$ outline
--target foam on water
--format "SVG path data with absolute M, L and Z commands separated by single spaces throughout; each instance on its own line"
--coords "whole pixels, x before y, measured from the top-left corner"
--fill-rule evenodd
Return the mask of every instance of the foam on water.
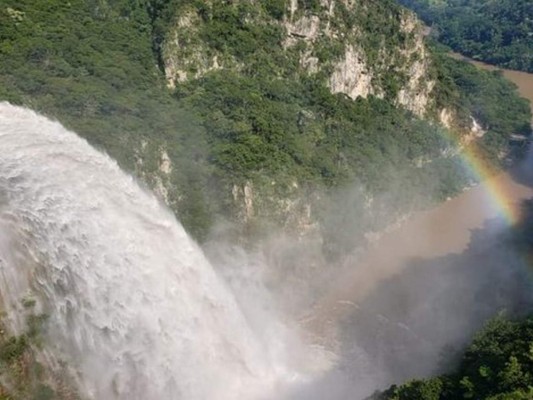
M 0 102 L 0 290 L 11 319 L 16 323 L 16 308 L 28 287 L 37 295 L 50 318 L 49 335 L 53 352 L 79 370 L 83 392 L 93 399 L 253 399 L 258 394 L 267 396 L 281 373 L 249 326 L 232 294 L 206 260 L 198 246 L 191 240 L 172 214 L 129 176 L 122 172 L 115 162 L 60 125 L 26 109 Z

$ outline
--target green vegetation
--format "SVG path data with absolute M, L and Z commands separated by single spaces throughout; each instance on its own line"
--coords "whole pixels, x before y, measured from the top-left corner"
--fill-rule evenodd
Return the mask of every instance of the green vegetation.
M 524 400 L 533 398 L 533 316 L 519 321 L 509 320 L 503 317 L 498 317 L 488 323 L 484 329 L 476 335 L 472 343 L 464 354 L 457 370 L 452 374 L 421 380 L 414 380 L 399 386 L 393 386 L 383 393 L 374 395 L 371 399 L 380 400 L 445 400 L 468 399 L 491 400 Z
M 164 183 L 173 188 L 183 188 L 194 182 L 192 190 L 169 190 L 169 201 L 174 210 L 180 210 L 180 219 L 200 238 L 210 221 L 201 214 L 206 207 L 205 194 L 196 187 L 206 187 L 204 133 L 196 118 L 182 110 L 166 89 L 152 51 L 152 25 L 145 1 L 113 1 L 7 0 L 0 5 L 0 99 L 27 106 L 58 119 L 65 125 L 89 140 L 93 145 L 106 151 L 128 171 L 135 172 L 151 185 L 155 187 L 162 147 L 167 149 L 174 166 L 171 174 Z
M 523 317 L 516 316 L 512 319 L 502 314 L 489 321 L 482 330 L 475 335 L 471 343 L 465 350 L 463 354 L 456 357 L 445 354 L 445 358 L 453 363 L 451 372 L 444 375 L 421 379 L 415 379 L 398 386 L 394 385 L 387 390 L 371 397 L 372 400 L 448 400 L 467 399 L 490 400 L 523 400 L 533 398 L 533 315 L 529 314 L 531 310 L 531 303 L 526 301 L 513 311 Z M 509 259 L 509 247 L 516 249 L 520 255 L 530 262 L 533 245 L 533 200 L 527 200 L 523 205 L 521 222 L 509 231 L 502 233 L 497 243 L 488 250 L 475 249 L 472 253 L 474 258 L 466 258 L 464 262 L 470 264 L 479 260 L 487 260 L 485 266 L 488 270 L 492 268 L 491 264 L 501 260 L 510 264 L 502 266 L 511 270 L 513 263 L 520 265 L 520 270 L 526 280 L 529 276 L 528 271 L 524 271 L 524 260 Z M 522 290 L 530 290 L 530 284 L 528 280 Z M 497 253 L 503 249 L 504 253 L 500 257 Z M 498 290 L 493 294 L 497 297 Z M 517 290 L 513 286 L 510 290 Z M 454 348 L 451 353 L 456 353 Z
M 59 374 L 53 374 L 40 362 L 38 353 L 42 346 L 42 338 L 47 318 L 45 314 L 34 314 L 33 309 L 35 300 L 25 299 L 22 306 L 26 309 L 26 330 L 17 336 L 10 335 L 4 323 L 0 321 L 0 400 L 75 400 L 79 397 L 64 377 Z
M 435 51 L 429 78 L 436 80 L 435 105 L 426 121 L 395 105 L 395 97 L 408 77 L 398 71 L 405 59 L 386 60 L 386 56 L 410 36 L 399 29 L 401 11 L 392 0 L 380 1 L 360 0 L 364 12 L 339 11 L 335 29 L 344 30 L 358 27 L 364 33 L 359 43 L 369 61 L 382 69 L 373 79 L 383 90 L 383 99 L 374 96 L 353 100 L 341 94 L 332 94 L 325 83 L 332 62 L 343 54 L 345 44 L 323 36 L 317 38 L 316 58 L 326 66 L 314 76 L 302 72 L 299 58 L 303 47 L 283 47 L 285 31 L 279 23 L 288 9 L 286 0 L 261 1 L 135 0 L 3 0 L 0 6 L 0 99 L 24 105 L 57 119 L 112 156 L 122 166 L 155 188 L 166 187 L 168 202 L 186 228 L 200 241 L 206 238 L 216 217 L 238 218 L 231 188 L 253 183 L 258 220 L 281 225 L 286 222 L 285 200 L 311 193 L 320 193 L 314 201 L 328 249 L 333 253 L 343 252 L 357 241 L 355 236 L 378 228 L 390 218 L 457 193 L 473 179 L 465 172 L 452 135 L 434 122 L 443 107 L 456 111 L 463 127 L 471 125 L 470 114 L 488 131 L 479 142 L 480 152 L 498 167 L 501 153 L 507 153 L 510 133 L 529 133 L 530 111 L 525 102 L 517 97 L 516 90 L 497 73 L 482 72 Z M 0 399 L 47 399 L 55 396 L 32 349 L 38 345 L 43 317 L 29 316 L 27 332 L 17 337 L 0 331 L 0 384 Z M 209 71 L 178 84 L 172 93 L 165 85 L 163 48 L 178 16 L 191 11 L 199 17 L 198 24 L 185 30 L 198 32 L 198 46 L 206 46 L 208 55 L 219 54 L 222 69 Z M 483 373 L 492 379 L 502 373 L 512 387 L 530 361 L 507 349 L 499 360 L 488 364 Z M 455 377 L 410 384 L 405 393 L 425 393 L 433 398 L 446 390 Z M 465 393 L 482 378 L 463 368 L 457 383 Z M 510 340 L 524 337 L 522 324 L 498 321 L 495 326 L 510 332 Z M 300 13 L 321 12 L 320 0 L 299 0 Z M 348 185 L 359 187 L 348 200 L 337 191 Z M 161 167 L 164 152 L 168 154 L 173 168 L 164 172 Z M 26 298 L 22 306 L 30 311 L 36 302 Z M 194 77 L 199 69 L 190 64 L 187 74 Z M 179 40 L 196 40 L 190 35 Z M 373 199 L 372 212 L 366 206 Z M 527 393 L 528 387 L 515 387 Z
M 438 80 L 438 108 L 453 107 L 458 113 L 458 119 L 466 126 L 472 124 L 471 116 L 487 131 L 482 140 L 478 142 L 481 151 L 488 155 L 488 159 L 497 159 L 499 151 L 506 148 L 508 135 L 511 132 L 518 134 L 529 135 L 531 130 L 531 113 L 528 101 L 516 96 L 516 86 L 511 82 L 504 79 L 500 71 L 492 71 L 480 70 L 472 65 L 449 57 L 444 50 L 439 48 L 434 51 Z
M 218 183 L 222 185 L 245 181 L 260 182 L 262 176 L 273 177 L 277 184 L 275 198 L 289 198 L 292 183 L 296 182 L 310 189 L 341 187 L 356 183 L 384 201 L 376 206 L 375 215 L 363 209 L 366 198 L 363 191 L 350 207 L 361 210 L 353 219 L 343 217 L 341 221 L 321 221 L 327 237 L 338 231 L 340 226 L 357 226 L 361 235 L 366 231 L 380 228 L 379 224 L 390 220 L 390 209 L 400 213 L 417 208 L 432 201 L 444 199 L 457 193 L 472 179 L 464 169 L 460 157 L 442 158 L 442 154 L 454 147 L 453 139 L 441 127 L 415 117 L 408 112 L 393 106 L 390 102 L 373 97 L 353 101 L 343 95 L 333 95 L 320 82 L 306 78 L 295 80 L 256 76 L 217 70 L 202 78 L 179 86 L 176 93 L 181 102 L 188 105 L 202 116 L 208 136 L 209 154 L 219 176 Z M 515 87 L 496 73 L 479 71 L 472 66 L 452 59 L 441 53 L 436 53 L 437 64 L 434 71 L 438 78 L 439 107 L 456 109 L 465 126 L 472 126 L 471 115 L 488 131 L 479 142 L 480 154 L 497 168 L 500 163 L 499 154 L 508 150 L 508 132 L 529 133 L 530 112 L 527 101 L 516 97 Z M 231 204 L 230 191 L 225 189 L 227 205 Z M 330 240 L 339 246 L 339 237 Z M 355 242 L 353 235 L 345 242 Z M 422 193 L 420 199 L 413 196 Z
M 356 182 L 372 193 L 391 191 L 395 194 L 387 199 L 389 207 L 404 210 L 408 207 L 420 206 L 412 197 L 413 192 L 420 192 L 420 188 L 427 188 L 427 198 L 444 198 L 457 192 L 468 180 L 458 158 L 440 159 L 440 155 L 450 144 L 443 136 L 442 128 L 419 119 L 385 101 L 373 97 L 353 101 L 342 95 L 333 95 L 325 88 L 309 80 L 301 82 L 254 78 L 223 72 L 218 72 L 179 88 L 179 95 L 181 100 L 200 112 L 204 119 L 210 148 L 211 160 L 221 177 L 218 181 L 221 185 L 248 181 L 261 182 L 261 176 L 274 177 L 276 182 L 276 199 L 289 197 L 293 181 L 310 189 L 342 187 Z M 357 217 L 361 235 L 377 218 L 366 216 L 362 211 Z M 423 160 L 435 160 L 422 168 Z M 366 200 L 362 196 L 357 201 L 362 203 Z
M 449 46 L 456 51 L 473 58 L 506 68 L 515 69 L 533 72 L 533 5 L 530 0 L 399 0 L 400 3 L 416 11 L 423 20 L 433 28 L 433 34 L 443 43 Z
M 453 195 L 463 188 L 471 178 L 464 171 L 459 157 L 442 158 L 442 154 L 455 145 L 443 129 L 394 106 L 390 99 L 394 98 L 404 79 L 397 73 L 383 73 L 375 78 L 385 87 L 386 99 L 371 97 L 354 101 L 341 94 L 331 95 L 321 72 L 310 76 L 300 71 L 298 46 L 285 51 L 280 45 L 283 37 L 278 25 L 268 20 L 264 9 L 246 2 L 203 8 L 192 1 L 180 1 L 181 13 L 200 14 L 203 18 L 195 25 L 202 44 L 196 51 L 226 59 L 230 67 L 209 72 L 176 87 L 176 98 L 201 116 L 207 132 L 210 160 L 214 166 L 227 210 L 233 204 L 228 186 L 252 181 L 263 197 L 290 198 L 294 181 L 307 190 L 337 188 L 356 183 L 365 189 L 350 207 L 362 211 L 344 223 L 359 227 L 361 234 L 388 220 L 386 214 L 392 210 L 402 213 L 429 201 L 440 200 Z M 517 97 L 515 87 L 496 74 L 482 72 L 464 63 L 452 60 L 435 49 L 432 77 L 437 80 L 437 110 L 446 107 L 457 110 L 463 126 L 471 126 L 470 114 L 489 131 L 481 141 L 481 152 L 496 165 L 501 161 L 498 156 L 507 150 L 509 132 L 529 132 L 530 113 L 527 102 Z M 343 30 L 360 25 L 373 34 L 364 35 L 361 41 L 368 57 L 379 63 L 377 49 L 383 46 L 392 52 L 402 41 L 399 26 L 399 9 L 389 2 L 370 5 L 362 1 L 369 10 L 363 15 L 345 10 L 337 23 Z M 336 59 L 343 53 L 342 43 L 323 37 L 317 43 L 316 54 L 321 64 Z M 369 193 L 384 200 L 376 208 L 375 214 L 363 209 Z M 321 221 L 327 237 L 339 230 L 340 221 Z M 274 194 L 265 182 L 276 181 Z M 188 28 L 177 33 L 180 38 L 190 34 Z M 422 193 L 421 199 L 413 199 L 413 193 Z M 280 223 L 287 217 L 279 213 Z M 394 194 L 381 197 L 386 191 Z M 346 241 L 355 242 L 353 236 Z
M 302 72 L 299 58 L 304 46 L 283 47 L 285 31 L 279 23 L 286 12 L 287 1 L 241 2 L 212 2 L 176 0 L 4 0 L 0 8 L 0 99 L 25 105 L 56 118 L 108 153 L 124 167 L 155 188 L 166 186 L 168 203 L 188 230 L 199 240 L 206 238 L 215 219 L 222 215 L 234 221 L 239 214 L 231 190 L 252 183 L 257 221 L 281 226 L 286 220 L 286 201 L 312 193 L 321 195 L 309 197 L 324 234 L 327 251 L 336 254 L 346 251 L 364 233 L 378 228 L 395 216 L 456 194 L 473 179 L 465 171 L 452 134 L 434 122 L 443 107 L 455 111 L 461 127 L 471 126 L 471 114 L 487 132 L 478 142 L 480 153 L 497 167 L 501 163 L 500 155 L 507 152 L 510 133 L 529 133 L 530 111 L 513 86 L 496 73 L 482 72 L 435 49 L 428 78 L 436 81 L 434 105 L 426 121 L 395 105 L 395 97 L 408 77 L 398 72 L 404 59 L 385 60 L 385 56 L 410 38 L 399 29 L 401 10 L 391 1 L 360 1 L 365 13 L 338 12 L 335 29 L 342 31 L 357 26 L 365 33 L 359 42 L 369 61 L 380 66 L 374 80 L 383 90 L 383 99 L 371 95 L 354 101 L 342 94 L 332 94 L 325 83 L 332 62 L 343 54 L 345 44 L 323 36 L 317 38 L 316 56 L 323 67 L 315 76 Z M 527 351 L 513 349 L 532 328 L 515 322 L 497 321 L 478 340 L 505 329 L 511 342 L 494 362 L 476 365 L 478 350 L 473 349 L 457 376 L 411 383 L 386 395 L 434 398 L 453 389 L 462 395 L 478 389 L 482 379 L 502 379 L 509 385 L 498 389 L 528 393 L 529 386 L 517 385 L 528 365 Z M 32 349 L 38 345 L 42 317 L 29 317 L 27 331 L 18 337 L 0 334 L 0 382 L 10 384 L 0 388 L 0 399 L 48 399 L 54 395 Z M 164 60 L 163 48 L 178 16 L 192 11 L 199 19 L 192 29 L 208 55 L 218 54 L 223 68 L 210 70 L 184 82 L 177 82 L 174 92 L 167 89 L 163 74 Z M 320 1 L 300 1 L 300 13 L 321 11 Z M 164 153 L 168 154 L 173 167 L 163 172 L 161 165 Z M 344 196 L 339 187 L 358 186 L 351 196 Z M 200 71 L 191 63 L 187 75 L 192 78 Z M 30 311 L 36 303 L 26 298 L 22 306 Z M 487 397 L 500 393 L 486 389 Z M 179 40 L 197 40 L 191 35 Z
M 232 195 L 232 187 L 253 183 L 258 222 L 284 224 L 283 201 L 312 192 L 323 193 L 347 184 L 360 184 L 364 190 L 357 203 L 360 208 L 371 196 L 391 192 L 374 213 L 362 212 L 351 222 L 362 231 L 377 228 L 376 221 L 385 221 L 386 209 L 400 213 L 455 194 L 472 178 L 464 173 L 459 157 L 443 157 L 454 145 L 442 128 L 395 106 L 393 99 L 406 78 L 397 72 L 397 65 L 382 57 L 407 38 L 399 29 L 401 10 L 392 1 L 380 2 L 361 1 L 366 13 L 342 12 L 335 29 L 349 29 L 357 24 L 369 32 L 360 39 L 367 56 L 385 69 L 375 79 L 384 89 L 384 100 L 372 96 L 354 101 L 341 94 L 333 95 L 326 86 L 325 71 L 312 76 L 302 72 L 299 63 L 300 47 L 284 48 L 284 31 L 279 21 L 288 4 L 282 0 L 273 0 L 257 3 L 160 0 L 69 1 L 5 0 L 0 7 L 0 99 L 29 106 L 55 118 L 113 156 L 124 167 L 156 189 L 164 186 L 168 203 L 188 230 L 199 240 L 206 238 L 214 221 L 221 215 L 235 222 L 239 213 Z M 507 150 L 507 135 L 525 130 L 530 115 L 512 87 L 497 74 L 481 73 L 460 63 L 435 55 L 440 61 L 434 63 L 431 78 L 437 79 L 438 106 L 461 109 L 466 123 L 471 112 L 489 131 L 482 141 L 489 158 L 499 163 L 498 155 Z M 206 54 L 219 54 L 222 68 L 178 84 L 173 94 L 166 88 L 163 73 L 163 47 L 176 22 L 176 16 L 190 12 L 198 16 L 189 36 L 179 38 L 208 48 Z M 326 64 L 342 54 L 343 43 L 318 38 L 317 56 Z M 299 12 L 320 11 L 320 2 L 304 1 Z M 161 165 L 165 151 L 173 164 L 171 170 L 163 171 Z M 424 191 L 421 201 L 413 201 L 412 194 Z

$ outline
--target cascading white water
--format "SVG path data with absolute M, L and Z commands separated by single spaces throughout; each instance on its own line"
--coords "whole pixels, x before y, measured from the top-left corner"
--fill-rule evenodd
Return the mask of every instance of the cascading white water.
M 49 335 L 54 351 L 80 372 L 83 393 L 94 399 L 162 400 L 171 399 L 252 399 L 266 394 L 277 378 L 275 370 L 242 314 L 233 296 L 171 213 L 160 204 L 153 195 L 141 189 L 133 179 L 122 172 L 115 162 L 60 125 L 26 109 L 0 102 L 0 288 L 6 309 L 15 309 L 27 287 L 36 293 L 49 316 Z

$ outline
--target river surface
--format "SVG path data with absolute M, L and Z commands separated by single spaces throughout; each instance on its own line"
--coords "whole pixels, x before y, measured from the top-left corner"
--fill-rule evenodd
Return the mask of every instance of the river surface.
M 506 78 L 516 84 L 519 92 L 521 96 L 529 100 L 532 111 L 533 111 L 533 74 L 525 72 L 519 71 L 502 69 L 495 66 L 478 61 L 467 58 L 460 54 L 454 53 L 449 53 L 452 57 L 457 59 L 467 61 L 472 64 L 479 68 L 491 71 L 501 70 Z
M 505 244 L 511 223 L 505 215 L 518 214 L 523 200 L 533 198 L 533 150 L 530 146 L 528 157 L 518 165 L 489 179 L 432 209 L 416 213 L 397 228 L 386 233 L 369 247 L 361 257 L 346 261 L 344 269 L 331 284 L 329 292 L 317 302 L 308 316 L 301 321 L 311 336 L 310 340 L 323 346 L 339 357 L 339 369 L 324 377 L 321 383 L 310 388 L 304 399 L 364 399 L 374 391 L 411 379 L 444 372 L 443 368 L 454 360 L 449 348 L 461 349 L 470 342 L 471 336 L 490 318 L 502 310 L 518 314 L 533 304 L 529 267 L 523 256 Z M 504 75 L 518 86 L 520 94 L 533 103 L 533 74 L 503 70 Z M 478 67 L 492 70 L 497 68 L 478 62 L 471 62 Z
M 342 282 L 328 297 L 318 304 L 314 314 L 316 318 L 310 323 L 319 336 L 329 336 L 326 332 L 353 307 L 366 298 L 379 283 L 400 273 L 415 260 L 429 260 L 453 254 L 461 254 L 468 248 L 473 231 L 484 228 L 487 223 L 497 221 L 504 227 L 507 223 L 502 216 L 501 207 L 504 202 L 508 208 L 517 212 L 523 201 L 533 197 L 533 150 L 530 149 L 529 154 L 525 161 L 510 171 L 501 173 L 454 198 L 441 204 L 435 208 L 417 213 L 397 229 L 382 236 L 367 252 L 356 266 L 352 266 L 347 276 L 343 276 Z M 531 102 L 533 111 L 533 74 L 503 69 L 504 76 L 516 84 L 522 97 L 526 98 Z M 475 61 L 468 60 L 480 68 L 494 70 L 499 68 Z M 489 189 L 497 187 L 500 203 L 495 202 L 494 192 Z M 465 58 L 455 54 L 455 58 Z

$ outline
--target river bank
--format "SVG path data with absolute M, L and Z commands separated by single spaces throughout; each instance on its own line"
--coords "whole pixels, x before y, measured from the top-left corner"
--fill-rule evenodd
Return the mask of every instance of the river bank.
M 339 355 L 339 364 L 346 372 L 350 398 L 365 398 L 375 390 L 416 377 L 428 376 L 441 370 L 443 362 L 452 362 L 453 354 L 446 350 L 449 346 L 460 348 L 468 342 L 471 336 L 486 320 L 504 308 L 519 304 L 523 290 L 520 286 L 522 269 L 520 257 L 507 249 L 501 241 L 502 236 L 514 222 L 518 221 L 523 202 L 533 197 L 533 155 L 530 148 L 527 156 L 521 163 L 482 182 L 478 185 L 431 209 L 415 213 L 392 230 L 385 232 L 358 259 L 347 260 L 343 271 L 331 285 L 328 294 L 317 302 L 314 309 L 301 321 L 312 340 Z M 514 71 L 503 71 L 504 75 L 518 86 L 521 95 L 533 102 L 533 75 Z M 334 371 L 323 379 L 336 387 L 339 373 Z M 475 62 L 479 68 L 495 68 Z M 347 398 L 347 394 L 339 394 L 338 399 Z
M 473 231 L 482 229 L 488 221 L 501 220 L 502 227 L 508 223 L 502 215 L 502 208 L 509 213 L 518 215 L 523 201 L 533 197 L 533 155 L 529 149 L 528 156 L 521 164 L 488 179 L 454 198 L 431 209 L 416 213 L 395 229 L 384 234 L 369 248 L 361 260 L 350 266 L 329 295 L 317 304 L 310 324 L 319 337 L 347 313 L 351 311 L 345 304 L 356 304 L 364 299 L 382 280 L 398 274 L 410 265 L 411 260 L 429 260 L 451 254 L 460 254 L 466 250 L 470 242 Z M 533 74 L 515 71 L 504 70 L 502 74 L 517 85 L 521 95 L 529 100 L 533 108 Z M 475 61 L 468 60 L 479 68 L 494 70 L 499 68 Z M 465 58 L 456 54 L 451 54 L 455 58 Z
M 493 65 L 474 60 L 457 53 L 451 52 L 448 54 L 454 58 L 459 60 L 466 61 L 479 68 L 490 71 L 502 71 L 504 77 L 515 84 L 518 88 L 521 97 L 528 99 L 530 102 L 530 106 L 533 113 L 533 74 L 525 72 L 513 70 L 502 69 Z

